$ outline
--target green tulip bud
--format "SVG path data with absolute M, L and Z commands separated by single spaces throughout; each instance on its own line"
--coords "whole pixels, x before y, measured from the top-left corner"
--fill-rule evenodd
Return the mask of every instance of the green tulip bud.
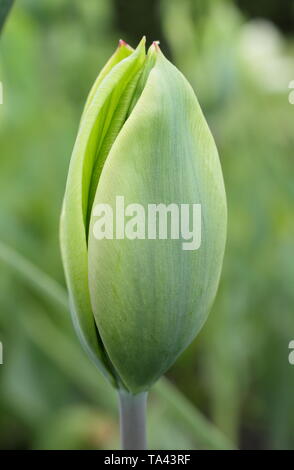
M 135 51 L 121 41 L 118 48 L 98 77 L 91 91 L 82 116 L 70 164 L 61 220 L 61 248 L 74 325 L 84 346 L 103 373 L 117 386 L 133 394 L 147 390 L 174 362 L 179 355 L 193 340 L 205 321 L 216 293 L 222 265 L 226 235 L 227 215 L 225 191 L 218 154 L 214 141 L 194 93 L 184 76 L 164 57 L 157 43 L 153 43 L 146 56 L 144 38 Z

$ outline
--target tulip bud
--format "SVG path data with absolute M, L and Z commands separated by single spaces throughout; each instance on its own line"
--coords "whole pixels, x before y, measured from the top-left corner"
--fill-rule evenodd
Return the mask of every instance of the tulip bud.
M 182 74 L 164 57 L 157 43 L 153 43 L 146 57 L 143 39 L 135 51 L 123 42 L 101 72 L 89 95 L 80 124 L 70 164 L 61 220 L 61 247 L 74 324 L 84 346 L 104 374 L 117 386 L 134 394 L 147 390 L 174 362 L 178 356 L 193 340 L 205 321 L 215 296 L 220 275 L 225 245 L 227 217 L 225 190 L 216 146 L 192 88 Z

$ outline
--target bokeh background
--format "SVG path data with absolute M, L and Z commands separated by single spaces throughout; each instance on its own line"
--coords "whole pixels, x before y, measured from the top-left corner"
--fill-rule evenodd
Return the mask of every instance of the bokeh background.
M 168 449 L 230 448 L 255 449 L 294 449 L 294 367 L 289 364 L 289 343 L 294 337 L 294 181 L 293 176 L 294 114 L 289 85 L 294 78 L 294 4 L 292 0 L 235 1 L 223 0 L 42 0 L 24 0 L 15 2 L 2 31 L 0 41 L 0 80 L 3 85 L 3 103 L 0 107 L 0 340 L 3 345 L 4 364 L 0 365 L 0 447 L 4 449 L 111 449 L 119 446 L 116 396 L 82 351 L 70 322 L 58 241 L 58 224 L 68 165 L 82 109 L 89 89 L 99 70 L 115 48 L 120 36 L 134 46 L 144 33 L 148 42 L 160 40 L 163 51 L 189 79 L 195 90 L 218 145 L 227 192 L 229 213 L 228 240 L 220 288 L 210 317 L 197 339 L 150 394 L 148 430 L 151 448 Z M 1 8 L 10 1 L 0 0 Z

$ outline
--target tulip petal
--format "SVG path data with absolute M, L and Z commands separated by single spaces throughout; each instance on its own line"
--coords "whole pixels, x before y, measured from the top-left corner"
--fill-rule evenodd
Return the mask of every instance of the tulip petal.
M 121 40 L 120 40 L 117 48 L 114 54 L 110 58 L 100 72 L 89 93 L 84 109 L 83 115 L 84 117 L 85 113 L 93 99 L 96 93 L 99 86 L 103 80 L 109 73 L 113 68 L 114 66 L 132 54 L 133 50 L 128 44 Z
M 202 208 L 202 243 L 197 251 L 182 251 L 182 240 L 96 239 L 93 233 L 95 218 L 91 216 L 88 249 L 89 283 L 91 301 L 97 326 L 108 356 L 127 389 L 134 393 L 148 389 L 174 362 L 177 357 L 193 339 L 203 325 L 213 301 L 217 289 L 225 246 L 227 213 L 225 192 L 217 150 L 213 139 L 192 88 L 180 72 L 165 57 L 154 44 L 152 51 L 156 51 L 156 60 L 143 89 L 142 93 L 116 139 L 104 164 L 97 189 L 93 207 L 100 203 L 108 204 L 115 209 L 117 196 L 124 196 L 125 204 L 138 203 L 146 208 L 148 204 L 191 204 L 200 203 Z
M 106 66 L 90 93 L 80 125 L 70 164 L 61 218 L 60 231 L 61 247 L 63 262 L 70 299 L 73 321 L 78 334 L 85 349 L 105 375 L 113 382 L 115 377 L 115 373 L 108 359 L 94 321 L 88 287 L 87 220 L 92 188 L 98 180 L 101 166 L 99 162 L 104 160 L 124 121 L 129 106 L 129 102 L 145 58 L 144 37 L 137 49 L 133 53 L 124 45 L 115 55 Z

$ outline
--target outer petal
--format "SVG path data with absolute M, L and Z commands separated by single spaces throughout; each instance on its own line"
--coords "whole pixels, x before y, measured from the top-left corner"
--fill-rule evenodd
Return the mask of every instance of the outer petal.
M 219 280 L 225 245 L 227 212 L 225 193 L 217 149 L 193 91 L 181 73 L 158 51 L 155 66 L 151 71 L 142 94 L 116 140 L 106 161 L 99 182 L 94 203 L 109 203 L 114 209 L 116 195 L 125 196 L 125 204 L 140 203 L 145 207 L 151 203 L 202 203 L 202 244 L 198 251 L 182 251 L 182 240 L 106 240 L 96 240 L 93 235 L 93 216 L 91 222 L 89 237 L 89 284 L 92 305 L 97 325 L 108 355 L 127 388 L 134 393 L 147 389 L 172 365 L 176 358 L 193 339 L 205 320 L 214 298 Z
M 135 80 L 145 60 L 144 39 L 135 51 L 130 55 L 116 64 L 117 57 L 102 70 L 103 80 L 98 79 L 91 92 L 82 118 L 70 165 L 61 219 L 60 233 L 62 256 L 69 293 L 73 320 L 76 330 L 85 349 L 105 375 L 113 380 L 115 374 L 106 354 L 94 321 L 88 288 L 87 219 L 92 188 L 99 177 L 100 160 L 103 162 L 124 121 L 132 91 L 135 86 Z

